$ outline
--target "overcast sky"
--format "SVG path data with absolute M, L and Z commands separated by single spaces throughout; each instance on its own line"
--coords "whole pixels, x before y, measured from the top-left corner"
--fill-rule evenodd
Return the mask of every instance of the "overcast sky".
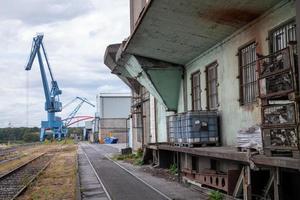
M 53 73 L 63 93 L 61 99 L 64 104 L 77 96 L 87 97 L 91 102 L 95 103 L 97 92 L 129 92 L 128 87 L 115 76 L 111 74 L 109 70 L 103 63 L 103 56 L 107 45 L 120 42 L 129 35 L 129 0 L 0 0 L 0 127 L 6 127 L 10 122 L 13 127 L 26 126 L 27 118 L 29 126 L 40 126 L 41 119 L 46 119 L 44 108 L 45 101 L 39 69 L 37 60 L 35 61 L 31 71 L 24 70 L 30 51 L 33 36 L 40 32 L 44 33 L 44 43 Z M 95 109 L 85 104 L 79 114 L 84 115 L 94 115 Z M 76 106 L 75 104 L 58 115 L 65 117 Z M 28 105 L 29 114 L 28 119 L 26 109 Z

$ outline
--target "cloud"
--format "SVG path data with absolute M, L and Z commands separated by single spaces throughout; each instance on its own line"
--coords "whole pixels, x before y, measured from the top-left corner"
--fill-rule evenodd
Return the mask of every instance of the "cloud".
M 7 126 L 9 122 L 15 126 L 25 126 L 27 121 L 30 126 L 39 126 L 41 119 L 46 120 L 44 108 L 45 101 L 38 63 L 35 61 L 31 71 L 25 72 L 24 67 L 28 59 L 33 36 L 38 32 L 44 32 L 44 42 L 54 76 L 63 92 L 61 99 L 64 104 L 76 96 L 84 96 L 94 103 L 98 92 L 129 92 L 129 88 L 119 79 L 115 75 L 111 74 L 109 70 L 103 63 L 103 56 L 107 45 L 121 41 L 129 35 L 129 8 L 128 1 L 120 0 L 42 0 L 0 0 L 0 7 L 0 111 L 0 127 Z M 95 109 L 84 105 L 79 113 L 87 115 L 94 115 Z M 57 115 L 65 117 L 72 108 L 68 109 Z
M 49 23 L 57 22 L 67 20 L 69 20 L 89 12 L 94 8 L 90 2 L 91 1 L 81 0 L 42 0 L 44 1 L 38 0 L 1 0 L 0 7 L 0 20 L 11 19 L 19 20 L 26 24 L 33 25 Z

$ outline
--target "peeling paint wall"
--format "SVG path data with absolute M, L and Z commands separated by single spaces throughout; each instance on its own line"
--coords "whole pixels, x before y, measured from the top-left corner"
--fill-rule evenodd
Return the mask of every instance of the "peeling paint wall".
M 178 107 L 177 112 L 180 113 L 184 112 L 184 91 L 183 82 L 184 80 L 181 81 L 179 96 L 178 103 Z
M 158 137 L 157 140 L 159 142 L 167 142 L 167 129 L 166 125 L 167 125 L 166 119 L 166 115 L 167 113 L 164 106 L 157 102 L 156 107 L 156 115 L 157 131 L 158 135 L 156 136 Z
M 155 113 L 156 115 L 155 108 L 155 99 L 150 93 L 150 133 L 149 140 L 150 138 L 150 143 L 155 143 L 156 141 L 156 126 L 155 128 L 156 124 L 156 118 Z
M 187 96 L 188 110 L 192 110 L 191 99 L 191 86 L 190 77 L 193 72 L 200 70 L 201 72 L 201 87 L 202 91 L 201 96 L 201 100 L 202 108 L 206 108 L 207 104 L 206 99 L 206 86 L 205 67 L 215 61 L 218 61 L 218 81 L 219 85 L 218 90 L 219 109 L 221 117 L 221 137 L 223 145 L 235 145 L 236 135 L 237 131 L 242 128 L 248 127 L 261 122 L 260 109 L 259 102 L 246 106 L 240 106 L 238 99 L 239 99 L 239 80 L 237 79 L 238 73 L 238 55 L 237 57 L 238 48 L 251 41 L 256 41 L 258 44 L 257 49 L 257 53 L 265 55 L 269 54 L 268 40 L 267 42 L 268 33 L 271 29 L 288 20 L 296 16 L 295 1 L 289 1 L 284 5 L 271 12 L 263 17 L 259 18 L 256 22 L 248 27 L 238 34 L 231 38 L 227 41 L 219 44 L 210 50 L 205 54 L 201 55 L 191 63 L 186 66 L 187 74 Z M 183 112 L 183 83 L 182 81 L 179 101 L 178 112 Z

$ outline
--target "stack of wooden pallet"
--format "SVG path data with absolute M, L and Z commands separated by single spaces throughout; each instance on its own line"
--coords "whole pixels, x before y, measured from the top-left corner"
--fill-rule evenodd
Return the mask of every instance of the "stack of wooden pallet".
M 289 47 L 268 56 L 263 57 L 258 60 L 259 84 L 259 93 L 262 104 L 262 130 L 264 153 L 268 156 L 289 156 L 299 158 L 299 132 L 298 128 L 299 118 L 299 107 L 297 102 L 295 99 L 297 88 L 296 72 L 297 72 L 294 62 L 294 52 Z

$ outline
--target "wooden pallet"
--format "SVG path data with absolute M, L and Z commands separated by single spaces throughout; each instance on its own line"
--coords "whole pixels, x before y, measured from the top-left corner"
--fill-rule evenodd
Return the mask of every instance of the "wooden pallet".
M 273 157 L 291 157 L 296 159 L 300 159 L 300 151 L 298 150 L 279 149 L 264 149 L 264 153 L 266 156 Z

